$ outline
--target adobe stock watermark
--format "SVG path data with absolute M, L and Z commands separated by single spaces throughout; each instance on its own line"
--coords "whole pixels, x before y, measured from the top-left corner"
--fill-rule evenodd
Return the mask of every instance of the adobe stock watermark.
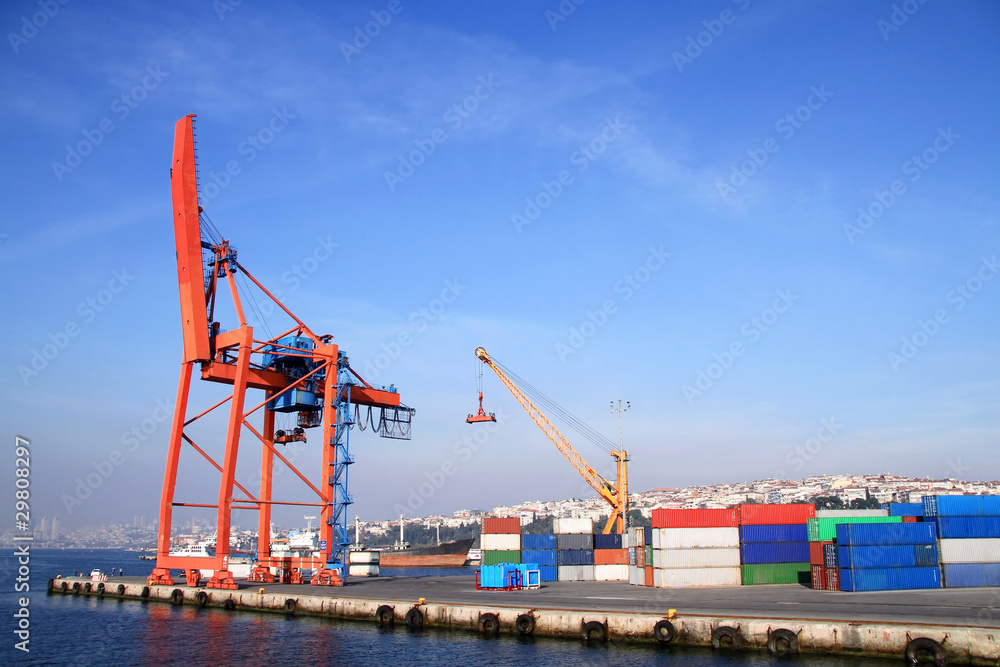
M 82 164 L 85 158 L 92 154 L 116 128 L 115 121 L 110 117 L 105 117 L 97 123 L 95 128 L 82 130 L 83 139 L 72 145 L 65 146 L 66 152 L 63 161 L 53 161 L 51 165 L 56 178 L 60 182 Z M 146 73 L 134 87 L 112 100 L 109 107 L 110 111 L 119 122 L 124 121 L 148 96 L 154 90 L 169 76 L 169 72 L 162 72 L 159 64 L 146 66 Z
M 729 178 L 725 181 L 717 178 L 716 187 L 719 195 L 725 201 L 747 183 L 749 179 L 756 174 L 781 147 L 779 140 L 773 137 L 769 137 L 762 142 L 761 148 L 751 148 L 746 150 L 747 159 L 733 164 Z M 779 118 L 774 125 L 775 131 L 786 141 L 790 140 L 834 94 L 826 89 L 824 83 L 818 86 L 810 86 L 810 93 L 803 104 Z
M 236 8 L 242 4 L 243 0 L 213 0 L 212 6 L 219 20 L 224 21 L 227 13 L 233 12 Z
M 404 9 L 403 3 L 399 0 L 390 0 L 384 10 L 371 10 L 370 14 L 374 20 L 366 22 L 363 26 L 355 26 L 353 37 L 350 43 L 341 40 L 339 46 L 347 63 L 351 63 L 352 59 L 358 56 L 371 44 L 372 40 L 381 35 L 383 29 L 389 26 L 395 16 L 399 15 Z
M 885 191 L 873 190 L 873 199 L 866 205 L 858 208 L 857 224 L 845 223 L 843 227 L 848 240 L 852 244 L 869 229 L 897 202 L 899 198 L 907 192 L 907 188 L 902 179 L 894 179 Z M 947 129 L 937 128 L 937 135 L 929 146 L 918 154 L 914 154 L 901 165 L 902 174 L 909 177 L 909 182 L 915 182 L 936 163 L 941 156 L 949 150 L 962 135 L 955 133 L 949 125 Z
M 281 275 L 282 284 L 288 287 L 287 291 L 278 288 L 270 290 L 275 299 L 281 299 L 297 290 L 318 271 L 321 265 L 331 258 L 341 245 L 332 241 L 331 235 L 316 236 L 316 244 L 303 258 L 295 263 Z M 246 317 L 253 323 L 262 324 L 272 316 L 278 309 L 275 303 L 270 299 L 258 300 L 252 296 L 256 308 L 252 308 Z
M 771 305 L 742 324 L 740 331 L 744 339 L 739 338 L 734 340 L 720 353 L 713 353 L 713 361 L 704 368 L 699 368 L 694 384 L 684 384 L 681 388 L 689 405 L 693 405 L 695 398 L 700 397 L 720 379 L 748 349 L 747 343 L 752 344 L 757 342 L 792 306 L 800 297 L 791 293 L 790 288 L 775 290 L 776 297 Z
M 408 318 L 408 328 L 401 331 L 394 340 L 380 344 L 382 352 L 375 355 L 374 359 L 366 359 L 364 365 L 364 375 L 370 381 L 375 379 L 397 359 L 402 355 L 403 351 L 413 345 L 415 339 L 414 335 L 423 333 L 434 323 L 443 317 L 449 305 L 455 302 L 458 298 L 468 287 L 460 283 L 459 278 L 451 280 L 445 280 L 443 288 L 438 296 L 430 301 L 426 306 L 412 312 Z
M 896 32 L 902 28 L 927 0 L 905 0 L 902 2 L 891 6 L 892 11 L 889 16 L 888 20 L 884 19 L 880 19 L 875 23 L 884 41 L 888 41 L 891 33 Z
M 980 265 L 975 274 L 949 291 L 946 296 L 946 302 L 954 305 L 950 313 L 948 308 L 938 308 L 928 320 L 918 320 L 916 330 L 908 336 L 901 337 L 899 345 L 887 354 L 887 360 L 893 371 L 898 372 L 900 366 L 910 363 L 918 354 L 940 332 L 942 327 L 950 322 L 951 314 L 962 310 L 1000 270 L 995 254 L 990 258 L 982 257 Z
M 687 45 L 683 52 L 676 51 L 671 55 L 678 72 L 683 73 L 684 67 L 691 64 L 703 54 L 706 49 L 710 48 L 723 33 L 727 26 L 735 22 L 737 15 L 730 9 L 725 9 L 720 12 L 718 18 L 705 20 L 701 24 L 706 28 L 693 36 L 687 36 Z M 731 0 L 742 10 L 746 10 L 750 4 L 750 0 Z
M 203 202 L 207 202 L 215 198 L 232 183 L 233 178 L 241 174 L 243 170 L 243 164 L 249 164 L 274 141 L 277 136 L 289 125 L 289 121 L 298 117 L 288 111 L 286 106 L 281 109 L 273 108 L 271 116 L 264 126 L 255 132 L 247 135 L 245 139 L 237 146 L 237 155 L 241 157 L 231 159 L 226 162 L 223 170 L 216 172 L 208 170 L 207 174 L 202 174 L 201 198 Z
M 75 508 L 83 505 L 106 481 L 112 477 L 116 470 L 125 464 L 131 454 L 135 453 L 141 445 L 157 432 L 162 424 L 169 421 L 173 414 L 173 406 L 162 399 L 158 399 L 150 415 L 123 432 L 120 437 L 121 449 L 113 449 L 104 457 L 91 463 L 92 471 L 75 478 L 76 485 L 73 494 L 63 493 L 60 498 L 68 515 L 72 515 Z
M 438 126 L 423 138 L 414 140 L 415 149 L 406 154 L 397 156 L 398 162 L 395 171 L 384 171 L 384 177 L 391 192 L 395 192 L 396 188 L 414 173 L 437 149 L 439 145 L 445 143 L 449 137 L 448 131 Z M 442 120 L 449 125 L 452 131 L 457 130 L 480 106 L 484 102 L 489 99 L 501 84 L 491 75 L 478 77 L 477 84 L 468 95 L 459 102 L 449 106 L 442 115 Z
M 619 304 L 615 296 L 603 301 L 597 309 L 585 311 L 585 319 L 578 325 L 570 327 L 568 337 L 564 343 L 561 339 L 555 345 L 555 349 L 561 361 L 565 363 L 568 357 L 581 349 L 607 322 L 610 316 L 619 312 Z M 650 246 L 646 258 L 640 265 L 617 281 L 613 287 L 614 293 L 620 295 L 622 303 L 628 302 L 635 294 L 642 290 L 655 273 L 661 269 L 672 255 L 664 251 L 662 245 L 657 248 Z
M 791 467 L 792 472 L 798 472 L 802 470 L 807 462 L 811 461 L 818 456 L 825 446 L 834 440 L 835 436 L 844 428 L 843 424 L 838 423 L 834 417 L 820 419 L 820 424 L 816 430 L 816 435 L 808 439 L 802 444 L 796 446 L 787 453 L 784 459 L 786 465 Z M 782 469 L 775 472 L 774 479 L 786 479 L 786 471 Z
M 584 4 L 586 0 L 561 0 L 555 10 L 546 10 L 544 16 L 552 31 L 558 30 L 559 24 L 565 22 L 569 17 L 573 15 L 578 7 Z
M 405 506 L 398 502 L 393 505 L 394 514 L 412 516 L 446 484 L 447 480 L 455 475 L 461 464 L 470 462 L 474 456 L 506 422 L 506 416 L 500 408 L 495 412 L 496 422 L 480 422 L 471 434 L 454 443 L 451 450 L 453 457 L 445 458 L 440 465 L 424 473 L 424 480 L 409 488 Z
M 17 32 L 10 31 L 7 35 L 8 40 L 15 54 L 19 52 L 20 48 L 38 35 L 39 31 L 48 25 L 49 21 L 58 14 L 62 6 L 68 4 L 70 0 L 40 0 L 36 3 L 40 10 L 30 15 L 23 15 Z
M 515 212 L 511 214 L 510 219 L 516 231 L 521 234 L 523 228 L 539 219 L 543 211 L 549 208 L 576 179 L 568 168 L 560 171 L 552 181 L 542 181 L 539 191 L 533 196 L 525 197 L 525 206 L 521 213 Z M 577 173 L 582 173 L 594 162 L 605 153 L 609 146 L 620 138 L 631 126 L 617 116 L 613 119 L 606 119 L 603 127 L 590 141 L 581 145 L 569 155 L 569 163 L 576 167 Z
M 47 368 L 82 330 L 82 326 L 90 323 L 113 302 L 116 296 L 124 291 L 134 278 L 123 269 L 110 272 L 112 276 L 105 287 L 78 304 L 75 311 L 81 320 L 73 319 L 67 320 L 63 326 L 54 332 L 48 332 L 47 342 L 42 343 L 40 347 L 33 347 L 30 352 L 30 361 L 26 364 L 18 364 L 17 369 L 18 375 L 25 386 Z

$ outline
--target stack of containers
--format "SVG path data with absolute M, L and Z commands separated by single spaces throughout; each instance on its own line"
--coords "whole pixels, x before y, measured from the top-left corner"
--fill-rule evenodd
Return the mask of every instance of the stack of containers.
M 629 558 L 629 581 L 630 585 L 645 586 L 645 581 L 644 569 L 645 565 L 645 529 L 641 527 L 631 528 L 630 546 L 628 550 Z
M 520 519 L 513 518 L 484 517 L 482 525 L 481 544 L 483 565 L 496 565 L 502 563 L 508 563 L 517 564 L 521 563 L 521 551 Z
M 804 583 L 810 576 L 811 562 L 807 526 L 807 521 L 815 518 L 815 506 L 811 504 L 746 504 L 739 506 L 741 569 L 741 580 L 743 585 L 790 583 Z
M 541 582 L 558 581 L 557 564 L 557 539 L 555 534 L 524 534 L 521 538 L 522 551 L 521 553 L 522 561 L 526 563 L 538 563 Z
M 643 563 L 643 585 L 649 587 L 654 586 L 654 575 L 655 569 L 653 563 L 653 536 L 654 530 L 652 526 L 642 528 L 644 532 Z
M 647 543 L 646 562 L 653 561 L 653 586 L 668 588 L 680 587 L 737 586 L 741 584 L 738 509 L 723 509 L 686 510 L 678 509 L 654 509 L 652 515 L 651 544 Z
M 938 566 L 937 534 L 934 523 L 908 523 L 891 524 L 883 523 L 841 523 L 836 527 L 840 591 L 874 591 L 941 588 L 941 576 Z
M 889 517 L 887 510 L 816 510 L 816 519 L 810 519 L 807 523 L 808 538 L 810 542 L 810 555 L 811 577 L 814 589 L 841 590 L 837 555 L 836 530 L 838 525 L 849 523 L 902 523 L 902 517 Z
M 623 536 L 619 534 L 605 534 L 595 533 L 593 537 L 594 555 L 594 577 L 596 581 L 626 581 L 630 579 L 629 564 L 629 553 L 627 548 L 623 548 Z
M 937 526 L 940 539 L 940 554 L 944 586 L 949 588 L 964 587 L 1000 586 L 1000 496 L 925 496 L 923 500 L 924 520 Z
M 593 524 L 591 519 L 554 519 L 554 529 L 556 534 L 558 581 L 593 581 L 595 577 L 594 561 Z

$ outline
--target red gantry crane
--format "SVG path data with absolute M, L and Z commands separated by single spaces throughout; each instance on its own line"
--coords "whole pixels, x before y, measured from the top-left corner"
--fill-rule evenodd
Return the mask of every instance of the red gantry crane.
M 258 554 L 250 581 L 268 582 L 279 581 L 302 582 L 302 570 L 290 567 L 289 559 L 273 557 L 270 552 L 270 523 L 272 506 L 288 505 L 318 507 L 321 520 L 319 557 L 295 559 L 301 568 L 313 570 L 312 584 L 341 585 L 349 539 L 346 528 L 348 506 L 353 502 L 348 492 L 348 466 L 353 462 L 349 447 L 349 430 L 357 423 L 363 430 L 366 420 L 381 437 L 408 439 L 414 410 L 402 404 L 395 388 L 376 387 L 365 381 L 350 367 L 349 360 L 330 335 L 318 335 L 279 301 L 237 261 L 237 250 L 221 236 L 199 205 L 193 114 L 176 122 L 171 180 L 183 343 L 183 356 L 167 457 L 159 517 L 156 565 L 148 583 L 173 585 L 171 569 L 184 569 L 189 587 L 199 583 L 201 569 L 214 570 L 208 588 L 237 588 L 228 567 L 232 511 L 237 509 L 258 511 Z M 215 555 L 172 555 L 170 546 L 174 507 L 210 508 L 218 514 Z M 187 444 L 220 474 L 217 501 L 212 504 L 175 501 L 181 450 Z M 251 282 L 291 320 L 291 329 L 261 341 L 247 321 L 244 304 L 257 313 L 259 307 L 252 295 L 239 293 L 249 291 Z M 221 461 L 214 459 L 191 435 L 189 425 L 229 404 Z M 320 428 L 321 469 L 312 481 L 275 444 L 304 441 L 307 428 Z M 260 484 L 253 490 L 235 479 L 244 429 L 260 447 Z M 189 417 L 188 396 L 196 371 L 202 380 L 230 386 L 232 390 L 214 405 Z M 276 458 L 315 496 L 312 502 L 277 500 L 272 493 Z M 217 302 L 226 290 L 230 295 L 237 322 L 227 331 L 215 320 Z M 296 427 L 289 432 L 275 429 L 275 417 L 282 413 L 296 413 Z M 261 399 L 247 402 L 253 389 L 261 391 Z
M 627 526 L 629 505 L 628 499 L 627 452 L 621 447 L 616 448 L 613 442 L 566 411 L 514 373 L 491 357 L 483 347 L 477 347 L 474 355 L 494 372 L 533 420 L 582 477 L 611 507 L 611 513 L 603 531 L 604 535 L 613 531 L 622 534 Z M 616 463 L 616 482 L 613 484 L 595 471 L 526 394 L 532 394 L 538 401 L 612 456 Z M 468 423 L 490 420 L 469 415 Z M 481 406 L 482 390 L 480 383 L 480 415 L 485 414 Z

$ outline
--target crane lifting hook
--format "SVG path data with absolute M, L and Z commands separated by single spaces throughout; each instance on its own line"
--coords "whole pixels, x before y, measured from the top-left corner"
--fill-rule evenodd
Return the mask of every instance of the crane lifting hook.
M 492 422 L 496 422 L 496 418 L 494 413 L 486 413 L 482 405 L 483 399 L 482 387 L 483 377 L 482 365 L 478 366 L 477 382 L 479 393 L 479 407 L 476 415 L 469 414 L 467 418 L 467 423 Z

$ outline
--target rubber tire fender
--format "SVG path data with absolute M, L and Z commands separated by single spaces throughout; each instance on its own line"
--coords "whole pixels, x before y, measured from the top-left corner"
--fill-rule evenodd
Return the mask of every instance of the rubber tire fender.
M 932 664 L 938 667 L 944 667 L 947 663 L 947 655 L 941 644 L 934 640 L 929 638 L 917 638 L 910 641 L 907 645 L 905 651 L 905 657 L 909 665 L 918 665 L 921 652 L 930 652 L 933 656 L 933 660 Z
M 711 647 L 717 650 L 722 649 L 722 639 L 728 637 L 730 641 L 729 649 L 738 650 L 742 647 L 742 636 L 739 630 L 731 626 L 719 626 L 713 630 L 711 640 Z
M 81 591 L 81 587 L 80 582 L 74 582 L 72 585 L 72 590 L 74 595 L 79 595 Z
M 103 597 L 103 596 L 105 592 L 106 586 L 104 582 L 100 582 L 97 586 L 97 591 L 98 595 Z
M 141 598 L 145 600 L 148 599 L 150 593 L 150 589 L 148 585 L 142 588 L 140 595 Z
M 487 635 L 495 637 L 499 635 L 500 629 L 500 624 L 498 616 L 496 614 L 487 612 L 479 615 L 478 620 L 478 629 L 481 634 Z
M 228 610 L 226 611 L 231 611 L 235 609 L 236 605 L 232 598 L 227 598 L 223 603 L 223 609 Z
M 199 591 L 196 595 L 196 601 L 200 607 L 205 607 L 209 600 L 209 595 L 204 591 Z
M 118 584 L 116 591 L 119 596 L 123 596 L 125 594 L 126 588 L 124 584 Z
M 47 589 L 47 594 L 51 594 L 53 592 L 55 585 L 55 581 L 54 579 L 50 579 L 48 580 Z
M 535 618 L 529 614 L 520 614 L 515 621 L 515 628 L 520 635 L 529 635 L 533 634 L 535 627 Z
M 607 629 L 602 623 L 595 621 L 592 621 L 582 624 L 582 636 L 585 641 L 590 641 L 592 633 L 596 632 L 599 633 L 599 639 L 602 643 L 606 642 L 608 638 L 607 633 Z
M 68 590 L 69 586 L 67 581 L 62 581 L 60 586 L 60 590 L 64 593 Z
M 380 605 L 375 612 L 375 616 L 376 624 L 380 627 L 385 627 L 390 628 L 394 626 L 394 608 L 388 605 Z
M 297 600 L 290 598 L 285 601 L 284 605 L 284 609 L 287 614 L 292 615 L 296 614 L 297 608 Z
M 93 587 L 91 582 L 86 582 L 83 587 L 83 592 L 86 594 L 90 594 L 92 591 Z
M 170 598 L 171 602 L 175 605 L 179 605 L 183 604 L 184 600 L 184 595 L 182 589 L 177 588 L 172 591 Z
M 653 631 L 654 637 L 658 643 L 667 644 L 671 642 L 676 636 L 676 630 L 674 626 L 669 620 L 664 619 L 657 622 L 654 626 Z
M 423 613 L 417 607 L 413 607 L 406 612 L 405 619 L 406 628 L 415 629 L 419 629 L 423 627 L 424 619 Z
M 778 646 L 778 641 L 785 641 L 789 644 L 788 654 L 799 654 L 799 644 L 797 634 L 787 629 L 776 629 L 769 632 L 767 643 L 767 649 L 770 655 L 776 655 L 784 654 L 784 651 L 779 651 Z

